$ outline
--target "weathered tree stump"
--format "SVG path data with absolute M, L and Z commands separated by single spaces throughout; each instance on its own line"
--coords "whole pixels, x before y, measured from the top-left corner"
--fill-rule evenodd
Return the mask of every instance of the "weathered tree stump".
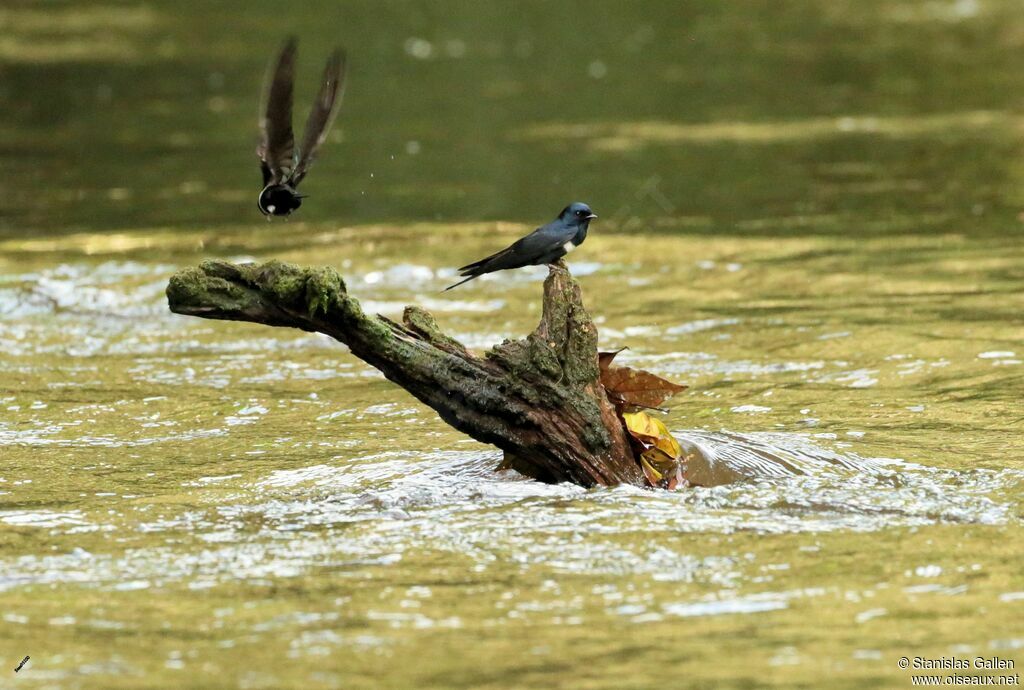
M 437 412 L 446 423 L 476 439 L 504 450 L 507 464 L 536 479 L 549 482 L 570 481 L 583 486 L 646 483 L 622 423 L 600 382 L 597 349 L 597 330 L 582 303 L 580 288 L 562 261 L 552 267 L 544 285 L 543 312 L 539 327 L 524 339 L 503 342 L 479 358 L 441 330 L 430 313 L 416 307 L 406 307 L 401 324 L 379 315 L 366 315 L 333 268 L 303 268 L 275 261 L 259 264 L 234 264 L 211 260 L 173 275 L 166 291 L 172 312 L 205 318 L 246 321 L 323 333 L 347 345 L 353 354 L 381 371 L 385 376 Z

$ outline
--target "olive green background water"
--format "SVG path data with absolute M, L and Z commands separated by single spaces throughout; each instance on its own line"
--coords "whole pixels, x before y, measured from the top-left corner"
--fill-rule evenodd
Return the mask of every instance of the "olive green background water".
M 0 687 L 409 687 L 724 688 L 911 687 L 899 657 L 1013 659 L 1014 674 L 1024 662 L 1024 578 L 1021 574 L 1024 450 L 1024 4 L 1016 0 L 773 2 L 442 2 L 4 3 L 0 20 Z M 172 316 L 162 292 L 172 271 L 212 256 L 335 265 L 366 309 L 392 315 L 411 302 L 430 308 L 445 328 L 475 349 L 528 332 L 537 321 L 542 269 L 506 273 L 442 294 L 456 267 L 497 249 L 579 198 L 601 216 L 571 262 L 608 349 L 629 346 L 622 359 L 691 385 L 664 420 L 679 438 L 717 461 L 748 469 L 744 482 L 672 493 L 540 485 L 494 469 L 501 453 L 463 437 L 326 337 Z M 304 186 L 311 198 L 289 222 L 266 223 L 255 208 L 259 176 L 255 160 L 257 95 L 268 59 L 288 32 L 301 36 L 296 118 L 301 123 L 327 52 L 338 43 L 350 51 L 350 80 L 338 125 Z

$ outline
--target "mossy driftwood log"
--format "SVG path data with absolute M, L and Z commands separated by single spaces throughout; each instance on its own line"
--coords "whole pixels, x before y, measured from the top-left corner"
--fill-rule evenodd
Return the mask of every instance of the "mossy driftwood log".
M 451 426 L 482 442 L 495 445 L 505 452 L 506 464 L 534 478 L 549 482 L 569 481 L 584 486 L 646 483 L 622 423 L 599 380 L 597 330 L 582 303 L 580 288 L 563 263 L 552 266 L 544 285 L 542 318 L 536 330 L 524 339 L 504 342 L 480 357 L 440 330 L 432 315 L 417 307 L 406 307 L 401 324 L 383 316 L 364 314 L 358 301 L 348 294 L 343 280 L 333 268 L 303 268 L 275 261 L 259 264 L 236 264 L 220 261 L 208 261 L 173 275 L 166 290 L 171 311 L 204 318 L 245 321 L 323 333 L 347 345 L 353 353 L 434 410 Z

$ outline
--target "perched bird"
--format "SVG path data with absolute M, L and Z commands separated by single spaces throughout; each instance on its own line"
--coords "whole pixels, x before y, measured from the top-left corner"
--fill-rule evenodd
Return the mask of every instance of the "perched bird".
M 345 70 L 345 54 L 337 49 L 327 61 L 318 95 L 309 114 L 301 146 L 296 151 L 292 123 L 293 84 L 297 40 L 291 37 L 286 42 L 272 71 L 268 73 L 260 119 L 261 140 L 256 152 L 260 161 L 264 187 L 258 199 L 258 208 L 269 220 L 271 216 L 286 216 L 299 207 L 303 196 L 297 193 L 296 188 L 306 175 L 318 149 L 325 139 L 336 114 L 342 96 Z
M 460 268 L 458 273 L 466 279 L 448 287 L 446 291 L 463 284 L 486 273 L 532 265 L 540 265 L 553 263 L 573 250 L 586 239 L 589 223 L 597 217 L 585 203 L 577 202 L 566 207 L 555 220 L 535 230 L 500 252 Z

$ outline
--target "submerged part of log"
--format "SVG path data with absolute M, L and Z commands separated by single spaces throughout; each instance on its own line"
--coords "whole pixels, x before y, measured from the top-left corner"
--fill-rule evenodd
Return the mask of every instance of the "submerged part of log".
M 477 440 L 497 446 L 505 452 L 506 465 L 546 482 L 570 481 L 583 486 L 645 483 L 622 424 L 599 381 L 596 328 L 582 303 L 580 288 L 563 263 L 553 266 L 545 282 L 541 323 L 523 340 L 505 341 L 479 358 L 441 330 L 430 313 L 416 307 L 406 307 L 402 323 L 364 313 L 333 268 L 303 268 L 275 261 L 240 265 L 219 261 L 208 261 L 173 275 L 166 291 L 171 311 L 205 318 L 246 321 L 324 333 L 346 344 L 354 355 L 380 370 L 385 376 L 434 410 L 450 425 Z

